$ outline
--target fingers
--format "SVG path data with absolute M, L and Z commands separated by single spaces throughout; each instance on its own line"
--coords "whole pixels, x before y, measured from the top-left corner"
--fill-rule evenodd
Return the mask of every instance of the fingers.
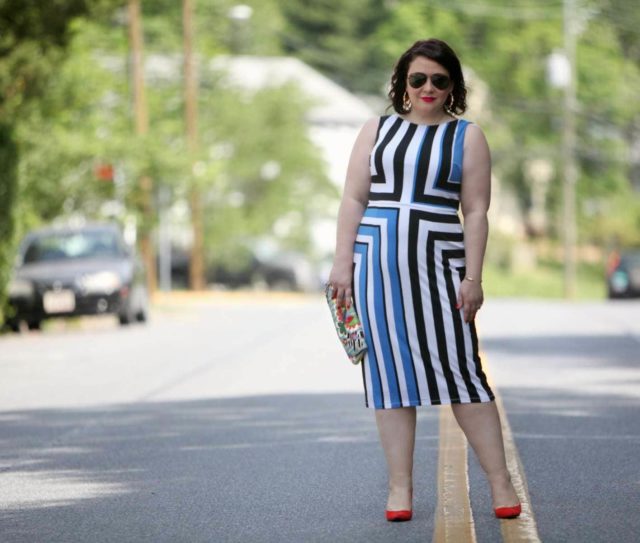
M 465 305 L 464 315 L 464 319 L 466 323 L 470 322 L 474 319 L 475 315 L 475 311 L 472 309 L 470 304 Z
M 484 295 L 479 285 L 471 284 L 467 284 L 467 282 L 463 282 L 460 286 L 456 301 L 456 309 L 462 311 L 464 320 L 467 323 L 473 321 L 478 311 L 482 307 Z
M 462 292 L 459 292 L 456 303 L 456 309 L 462 310 L 463 314 L 464 321 L 468 323 L 474 320 L 476 315 L 478 311 L 482 305 L 482 300 L 470 299 L 464 296 Z
M 342 286 L 332 285 L 333 289 L 333 296 L 336 300 L 337 304 L 342 306 L 349 307 L 351 302 L 352 296 L 352 291 L 351 287 L 346 287 Z
M 481 302 L 479 303 L 468 302 L 464 304 L 464 319 L 466 323 L 473 321 L 482 304 Z
M 351 305 L 352 301 L 352 293 L 350 288 L 345 290 L 345 298 L 344 303 L 345 301 L 345 305 L 348 309 Z
M 344 289 L 344 290 L 343 302 L 346 308 L 350 307 L 352 296 L 352 292 L 350 287 L 348 287 Z

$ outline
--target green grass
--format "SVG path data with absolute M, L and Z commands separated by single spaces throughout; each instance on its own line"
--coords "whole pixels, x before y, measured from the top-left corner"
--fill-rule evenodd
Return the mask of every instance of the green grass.
M 528 271 L 509 271 L 488 262 L 486 262 L 483 272 L 483 284 L 486 297 L 564 298 L 563 271 L 562 264 L 558 262 L 540 262 L 535 269 Z M 606 284 L 603 271 L 601 266 L 590 264 L 579 264 L 577 271 L 576 298 L 584 300 L 604 299 L 606 295 Z

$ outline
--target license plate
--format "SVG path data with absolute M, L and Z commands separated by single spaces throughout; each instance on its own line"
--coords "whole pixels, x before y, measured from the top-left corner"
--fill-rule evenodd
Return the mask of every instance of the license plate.
M 56 313 L 66 313 L 74 311 L 76 303 L 74 291 L 70 290 L 60 290 L 58 291 L 49 291 L 44 293 L 43 300 L 44 311 L 51 314 Z

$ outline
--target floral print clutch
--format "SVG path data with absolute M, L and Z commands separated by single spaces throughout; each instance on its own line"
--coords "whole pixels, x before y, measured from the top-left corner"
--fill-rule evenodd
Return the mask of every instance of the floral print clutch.
M 338 337 L 352 363 L 356 365 L 362 361 L 365 355 L 367 348 L 363 328 L 360 320 L 355 310 L 352 300 L 348 308 L 337 304 L 333 289 L 331 285 L 327 285 L 325 291 L 326 298 Z

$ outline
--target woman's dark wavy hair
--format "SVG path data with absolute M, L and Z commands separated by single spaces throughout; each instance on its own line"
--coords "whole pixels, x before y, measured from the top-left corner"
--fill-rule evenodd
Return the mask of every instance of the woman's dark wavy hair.
M 388 95 L 395 111 L 400 114 L 406 113 L 403 108 L 403 99 L 406 89 L 406 82 L 410 63 L 417 57 L 422 56 L 430 59 L 438 63 L 447 69 L 453 83 L 453 102 L 445 106 L 445 110 L 450 113 L 459 115 L 465 112 L 467 107 L 466 100 L 467 91 L 459 59 L 451 47 L 443 41 L 436 39 L 416 41 L 408 50 L 404 52 L 395 65 L 391 80 L 391 86 Z

